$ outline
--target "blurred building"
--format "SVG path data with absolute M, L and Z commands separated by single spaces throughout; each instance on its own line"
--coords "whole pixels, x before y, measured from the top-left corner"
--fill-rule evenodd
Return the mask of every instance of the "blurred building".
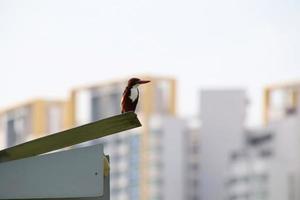
M 272 145 L 274 154 L 272 158 L 272 162 L 270 166 L 266 162 L 264 168 L 270 171 L 269 184 L 269 196 L 265 199 L 272 200 L 281 200 L 279 199 L 295 200 L 300 199 L 300 159 L 299 155 L 300 149 L 300 133 L 299 135 L 300 126 L 299 122 L 300 118 L 299 112 L 278 121 L 274 121 L 269 123 L 267 127 L 269 129 L 274 133 L 274 141 Z
M 200 117 L 184 119 L 176 116 L 176 81 L 169 77 L 139 77 L 151 80 L 151 83 L 140 87 L 140 99 L 137 109 L 137 113 L 143 125 L 142 127 L 78 145 L 83 146 L 99 143 L 104 143 L 105 153 L 110 154 L 111 168 L 111 199 L 116 200 L 253 200 L 300 200 L 300 159 L 299 155 L 300 149 L 300 99 L 298 95 L 300 88 L 300 84 L 273 85 L 266 88 L 264 98 L 264 126 L 250 129 L 243 123 L 246 116 L 247 99 L 244 90 L 205 90 L 201 92 L 200 107 Z M 53 101 L 38 99 L 4 110 L 0 112 L 0 147 L 5 148 L 54 132 L 91 122 L 111 116 L 120 114 L 120 98 L 128 80 L 124 79 L 76 88 L 70 92 L 70 98 L 66 101 Z
M 294 83 L 277 84 L 266 87 L 264 99 L 265 107 L 263 112 L 265 117 L 265 126 L 261 128 L 261 129 L 272 134 L 270 141 L 262 145 L 267 149 L 264 153 L 265 156 L 261 163 L 261 170 L 267 172 L 264 186 L 267 190 L 265 195 L 260 199 L 273 200 L 279 200 L 283 199 L 290 200 L 296 200 L 300 199 L 300 159 L 299 155 L 300 149 L 300 97 L 299 99 L 300 86 L 300 82 L 292 82 Z
M 269 199 L 270 188 L 269 187 L 271 182 L 270 178 L 272 173 L 271 169 L 265 166 L 273 166 L 274 150 L 273 146 L 274 142 L 273 133 L 267 132 L 262 133 L 261 130 L 257 132 L 252 132 L 246 135 L 245 136 L 244 144 L 242 148 L 231 152 L 228 159 L 227 178 L 224 183 L 227 192 L 225 200 L 245 200 L 243 199 L 252 200 Z
M 300 186 L 300 160 L 299 155 L 300 147 L 299 122 L 300 116 L 292 116 L 276 122 L 273 122 L 261 130 L 252 131 L 245 135 L 245 142 L 242 148 L 232 152 L 229 156 L 228 169 L 228 176 L 225 184 L 227 191 L 227 200 L 279 200 L 283 199 L 290 200 L 295 200 L 300 199 L 300 193 L 298 189 Z
M 242 134 L 244 130 L 244 123 L 246 100 L 245 92 L 241 90 L 206 90 L 201 92 L 201 127 L 200 132 L 198 135 L 200 143 L 200 152 L 198 158 L 200 162 L 200 169 L 198 179 L 200 183 L 198 189 L 201 200 L 223 200 L 225 197 L 227 192 L 224 183 L 227 177 L 228 173 L 227 167 L 228 163 L 227 159 L 231 152 L 236 149 L 240 149 L 242 146 Z
M 265 107 L 263 111 L 265 118 L 265 125 L 254 129 L 250 129 L 245 126 L 243 122 L 245 110 L 245 99 L 244 92 L 240 91 L 225 90 L 221 91 L 215 90 L 202 92 L 201 96 L 201 121 L 202 125 L 200 131 L 200 150 L 199 159 L 200 161 L 199 194 L 203 200 L 208 200 L 212 199 L 219 200 L 300 200 L 300 159 L 299 155 L 300 149 L 300 136 L 299 132 L 300 128 L 300 102 L 298 96 L 299 84 L 286 84 L 269 87 L 265 90 L 265 95 L 264 99 Z
M 200 163 L 200 142 L 201 138 L 199 136 L 201 125 L 201 123 L 199 117 L 191 117 L 193 118 L 189 118 L 185 119 L 186 125 L 187 127 L 184 132 L 184 141 L 183 139 L 185 149 L 184 152 L 185 161 L 184 166 L 184 174 L 185 178 L 184 183 L 184 200 L 200 200 L 199 186 L 200 186 L 199 176 L 201 168 Z
M 37 99 L 38 100 L 33 100 L 2 111 L 0 113 L 0 146 L 1 148 L 13 146 L 17 144 L 22 143 L 35 138 L 40 137 L 46 134 L 53 133 L 59 131 L 67 127 L 65 123 L 66 103 L 62 101 L 53 101 L 49 100 Z
M 299 112 L 299 109 L 297 109 L 300 94 L 300 82 L 293 82 L 291 83 L 275 84 L 268 86 L 264 89 L 264 106 L 263 115 L 265 124 L 269 123 L 271 121 L 282 119 L 289 115 L 296 113 L 294 112 Z

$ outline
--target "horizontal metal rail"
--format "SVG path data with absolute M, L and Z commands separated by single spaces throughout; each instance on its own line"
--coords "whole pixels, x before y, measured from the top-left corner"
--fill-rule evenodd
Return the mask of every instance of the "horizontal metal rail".
M 128 112 L 123 114 L 122 114 L 101 120 L 81 126 L 66 130 L 40 138 L 21 144 L 0 151 L 0 162 L 8 161 L 13 160 L 25 158 L 45 153 L 63 148 L 77 144 L 109 135 L 142 126 L 136 114 L 132 112 Z

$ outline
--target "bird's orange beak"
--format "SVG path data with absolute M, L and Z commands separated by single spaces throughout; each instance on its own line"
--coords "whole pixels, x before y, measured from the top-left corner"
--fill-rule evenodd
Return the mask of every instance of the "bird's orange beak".
M 152 81 L 146 80 L 141 80 L 137 83 L 142 84 L 143 84 L 151 82 Z

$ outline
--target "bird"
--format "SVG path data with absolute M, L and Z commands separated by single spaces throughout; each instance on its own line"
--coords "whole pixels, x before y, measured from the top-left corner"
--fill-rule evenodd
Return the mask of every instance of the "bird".
M 126 87 L 123 93 L 121 100 L 121 113 L 130 112 L 130 111 L 135 112 L 139 97 L 139 93 L 138 86 L 142 84 L 148 83 L 151 81 L 149 80 L 142 80 L 138 78 L 133 78 L 129 79 Z

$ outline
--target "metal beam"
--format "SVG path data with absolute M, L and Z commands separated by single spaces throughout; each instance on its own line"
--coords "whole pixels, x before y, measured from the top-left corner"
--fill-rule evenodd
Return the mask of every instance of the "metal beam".
M 103 137 L 109 135 L 141 126 L 141 124 L 138 119 L 135 113 L 131 112 L 126 113 L 108 118 L 67 130 L 30 141 L 16 146 L 5 149 L 0 152 L 0 162 L 1 162 L 25 158 L 45 153 L 63 148 L 91 140 Z

